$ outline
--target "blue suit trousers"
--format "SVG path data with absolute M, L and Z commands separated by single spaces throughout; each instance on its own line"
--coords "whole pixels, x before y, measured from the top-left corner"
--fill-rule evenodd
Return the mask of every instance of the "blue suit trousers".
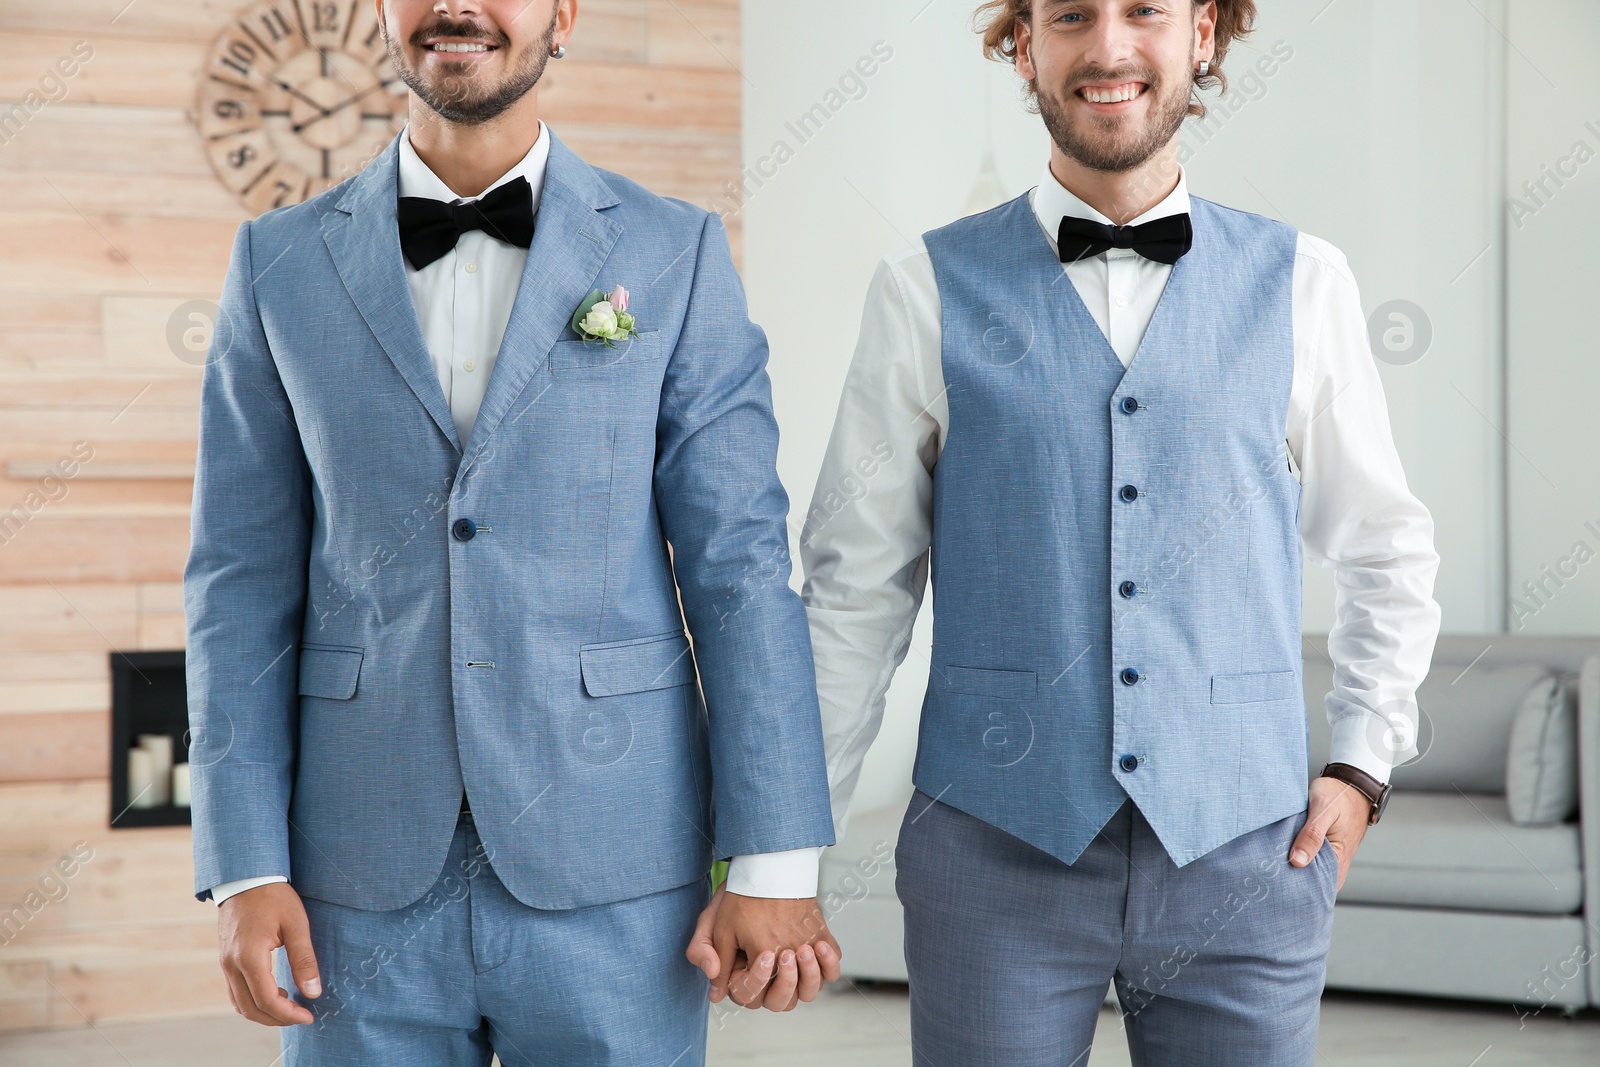
M 468 812 L 461 813 L 442 874 L 422 899 L 400 910 L 370 911 L 304 898 L 325 992 L 315 1000 L 293 995 L 315 1015 L 315 1022 L 283 1030 L 284 1067 L 368 1067 L 384 1063 L 417 1067 L 486 1067 L 495 1053 L 506 1067 L 698 1067 L 704 1063 L 707 1025 L 707 979 L 683 956 L 699 912 L 709 899 L 709 880 L 625 901 L 573 909 L 541 910 L 522 904 L 500 883 Z M 282 949 L 276 963 L 280 987 L 295 990 Z

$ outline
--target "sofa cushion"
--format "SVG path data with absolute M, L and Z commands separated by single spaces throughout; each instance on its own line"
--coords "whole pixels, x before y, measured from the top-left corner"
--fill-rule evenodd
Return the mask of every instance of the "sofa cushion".
M 1526 828 L 1512 823 L 1504 796 L 1395 791 L 1381 823 L 1367 833 L 1338 898 L 1342 902 L 1562 915 L 1577 911 L 1582 901 L 1582 881 L 1579 828 L 1575 823 Z
M 1418 690 L 1417 699 L 1422 715 L 1418 741 L 1421 756 L 1394 769 L 1391 780 L 1397 789 L 1445 792 L 1500 793 L 1505 787 L 1507 745 L 1516 711 L 1526 692 L 1550 670 L 1536 663 L 1492 667 L 1436 660 L 1429 675 Z M 1327 760 L 1331 734 L 1327 721 L 1324 699 L 1333 686 L 1333 668 L 1324 658 L 1310 656 L 1304 664 L 1303 682 L 1308 707 L 1310 772 L 1315 774 Z M 1374 744 L 1381 739 L 1381 725 L 1374 716 Z
M 1520 825 L 1545 825 L 1564 822 L 1578 811 L 1578 756 L 1577 721 L 1575 692 L 1558 676 L 1552 674 L 1536 683 L 1525 696 L 1513 722 L 1507 759 L 1506 794 L 1511 820 Z

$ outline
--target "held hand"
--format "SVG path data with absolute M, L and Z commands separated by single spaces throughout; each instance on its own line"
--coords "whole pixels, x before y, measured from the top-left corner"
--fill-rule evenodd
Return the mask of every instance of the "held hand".
M 1290 863 L 1298 868 L 1309 865 L 1320 849 L 1325 838 L 1334 848 L 1339 864 L 1338 887 L 1342 888 L 1352 859 L 1369 825 L 1371 804 L 1365 795 L 1345 782 L 1330 777 L 1319 777 L 1311 782 L 1307 820 L 1291 847 Z
M 292 1001 L 287 992 L 276 984 L 272 968 L 272 951 L 285 946 L 295 984 L 304 995 L 314 999 L 322 994 L 319 972 L 311 941 L 307 916 L 299 895 L 286 883 L 269 883 L 229 897 L 219 907 L 219 942 L 222 968 L 236 1012 L 250 1020 L 270 1027 L 313 1023 L 312 1012 Z
M 730 996 L 736 1004 L 751 1008 L 763 1007 L 779 1012 L 792 1010 L 800 1001 L 813 1002 L 824 983 L 839 979 L 841 953 L 814 898 L 796 899 L 751 898 L 729 893 L 720 888 L 701 915 L 685 956 L 706 973 L 711 982 L 709 998 L 715 1004 Z

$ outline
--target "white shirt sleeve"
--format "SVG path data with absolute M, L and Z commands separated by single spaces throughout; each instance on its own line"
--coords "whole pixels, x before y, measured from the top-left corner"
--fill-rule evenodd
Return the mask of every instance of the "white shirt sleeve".
M 1317 238 L 1301 235 L 1295 280 L 1298 358 L 1287 427 L 1287 443 L 1303 479 L 1301 530 L 1307 559 L 1336 573 L 1335 621 L 1327 644 L 1336 675 L 1325 705 L 1332 730 L 1331 760 L 1355 766 L 1386 782 L 1393 764 L 1411 756 L 1404 745 L 1415 738 L 1415 691 L 1428 672 L 1442 614 L 1432 595 L 1439 559 L 1433 544 L 1433 520 L 1424 505 L 1410 492 L 1392 437 L 1385 398 L 1355 280 L 1342 253 Z
M 926 252 L 916 248 L 884 260 L 870 285 L 856 352 L 845 383 L 835 424 L 799 543 L 806 579 L 803 589 L 815 658 L 836 834 L 842 839 L 863 760 L 881 726 L 887 692 L 895 670 L 905 658 L 926 587 L 933 515 L 933 471 L 949 417 L 939 369 L 940 306 L 933 270 Z
M 820 847 L 805 847 L 787 851 L 734 857 L 730 862 L 726 885 L 728 892 L 748 897 L 798 899 L 815 897 L 818 891 Z
M 926 582 L 932 523 L 932 468 L 948 417 L 938 365 L 928 368 L 923 344 L 932 336 L 931 358 L 938 361 L 940 317 L 936 282 L 926 252 L 910 250 L 881 264 L 869 291 L 857 351 L 845 385 L 833 434 L 799 541 L 806 579 L 804 593 L 815 659 L 836 836 L 843 839 L 848 808 L 865 756 L 881 726 L 889 680 L 906 654 Z M 750 897 L 799 898 L 817 895 L 820 847 L 732 858 L 727 891 Z M 931 404 L 927 398 L 930 373 L 937 384 Z
M 271 883 L 289 881 L 285 876 L 271 875 L 237 880 L 225 883 L 212 889 L 212 901 L 219 906 L 228 898 L 241 892 Z

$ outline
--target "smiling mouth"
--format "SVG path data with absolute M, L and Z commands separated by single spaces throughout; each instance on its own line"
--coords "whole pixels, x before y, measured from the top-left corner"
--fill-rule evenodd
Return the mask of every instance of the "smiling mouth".
M 427 51 L 437 54 L 482 54 L 496 50 L 495 46 L 479 42 L 441 42 L 429 42 L 425 47 Z
M 1091 104 L 1116 104 L 1136 100 L 1148 90 L 1148 84 L 1141 82 L 1127 82 L 1122 84 L 1084 86 L 1077 91 L 1077 95 Z

